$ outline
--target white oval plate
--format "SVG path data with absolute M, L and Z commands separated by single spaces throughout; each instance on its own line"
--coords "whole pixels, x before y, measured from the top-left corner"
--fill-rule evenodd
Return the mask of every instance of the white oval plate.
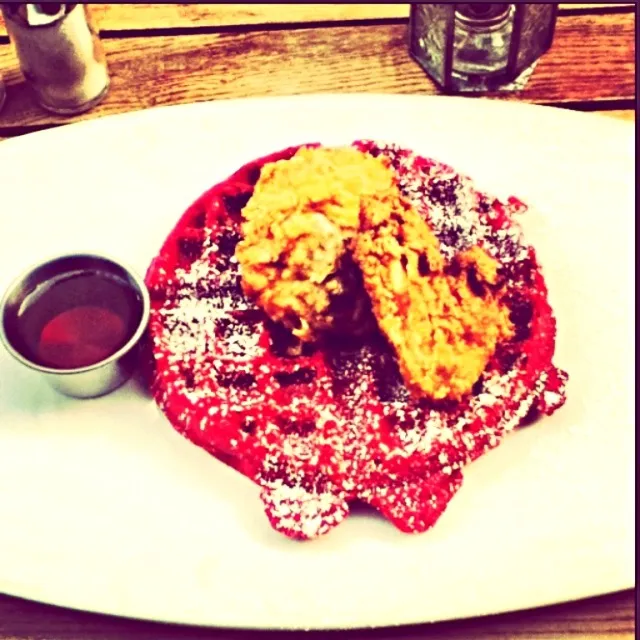
M 564 601 L 634 586 L 634 138 L 632 125 L 597 116 L 514 103 L 453 98 L 347 95 L 246 100 L 163 108 L 59 128 L 4 142 L 0 147 L 0 288 L 31 262 L 62 251 L 96 250 L 124 259 L 143 271 L 182 212 L 200 193 L 250 159 L 291 144 L 312 141 L 343 144 L 362 137 L 395 141 L 453 165 L 498 195 L 518 194 L 534 208 L 522 221 L 529 239 L 537 246 L 559 323 L 556 363 L 570 372 L 567 405 L 555 415 L 515 435 L 465 471 L 465 484 L 431 532 L 409 537 L 371 514 L 357 514 L 326 537 L 305 544 L 289 541 L 269 528 L 254 485 L 179 436 L 134 383 L 105 398 L 87 401 L 67 400 L 0 351 L 0 592 L 76 608 L 163 621 L 249 628 L 338 628 L 415 623 L 494 613 Z

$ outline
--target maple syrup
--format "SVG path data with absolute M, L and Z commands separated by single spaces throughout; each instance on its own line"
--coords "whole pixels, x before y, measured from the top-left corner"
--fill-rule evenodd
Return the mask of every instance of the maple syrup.
M 104 360 L 122 348 L 135 333 L 141 321 L 143 305 L 140 293 L 126 280 L 106 271 L 84 269 L 58 274 L 40 284 L 24 299 L 17 314 L 17 337 L 20 343 L 19 348 L 23 355 L 37 365 L 62 370 L 67 370 L 90 366 Z

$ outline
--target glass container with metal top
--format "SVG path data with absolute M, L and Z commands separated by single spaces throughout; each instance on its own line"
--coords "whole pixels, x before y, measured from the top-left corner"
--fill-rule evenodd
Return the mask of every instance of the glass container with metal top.
M 447 92 L 516 90 L 524 87 L 540 57 L 551 46 L 557 13 L 557 3 L 431 3 L 411 5 L 410 20 L 410 54 L 435 82 Z
M 3 3 L 1 7 L 10 38 L 15 48 L 25 80 L 31 87 L 39 104 L 48 111 L 63 115 L 72 115 L 90 109 L 103 99 L 109 87 L 109 78 L 104 51 L 96 30 L 92 25 L 88 5 L 72 3 L 63 4 L 49 3 L 36 4 L 14 3 Z

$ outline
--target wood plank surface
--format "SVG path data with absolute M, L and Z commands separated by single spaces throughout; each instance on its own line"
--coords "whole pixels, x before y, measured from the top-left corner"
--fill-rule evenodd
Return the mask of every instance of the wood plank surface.
M 597 598 L 540 609 L 478 619 L 399 628 L 347 632 L 311 633 L 304 636 L 313 640 L 534 640 L 631 640 L 634 636 L 634 594 L 630 590 Z M 266 640 L 278 640 L 283 634 L 196 629 L 125 620 L 55 608 L 0 595 L 0 640 L 220 640 L 248 640 L 262 638 Z
M 217 27 L 318 22 L 338 22 L 362 20 L 399 20 L 408 18 L 409 3 L 367 4 L 309 4 L 238 4 L 234 3 L 220 4 L 195 3 L 191 4 L 158 3 L 150 4 L 111 4 L 92 4 L 93 12 L 101 29 L 109 31 L 199 27 Z M 560 5 L 560 10 L 566 13 L 577 11 L 603 11 L 625 7 L 633 7 L 632 3 L 569 3 Z M 0 36 L 7 33 L 0 15 Z
M 406 44 L 407 28 L 405 24 L 376 24 L 368 26 L 335 26 L 305 29 L 173 36 L 127 37 L 104 40 L 113 85 L 106 100 L 88 113 L 72 119 L 49 115 L 36 106 L 21 79 L 12 45 L 0 45 L 0 66 L 9 85 L 7 103 L 0 117 L 0 136 L 4 127 L 60 123 L 141 109 L 158 105 L 187 103 L 222 98 L 331 92 L 366 92 L 434 95 L 439 91 L 410 56 Z M 635 95 L 634 14 L 564 16 L 559 19 L 553 47 L 541 60 L 524 91 L 496 95 L 505 99 L 558 104 L 584 101 L 633 100 Z

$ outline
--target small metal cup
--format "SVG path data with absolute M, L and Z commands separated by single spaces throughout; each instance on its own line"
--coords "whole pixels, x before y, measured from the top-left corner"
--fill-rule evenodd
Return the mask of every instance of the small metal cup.
M 62 394 L 77 398 L 91 398 L 104 395 L 119 387 L 130 378 L 136 368 L 141 339 L 148 323 L 150 308 L 149 293 L 143 281 L 134 271 L 110 258 L 91 254 L 75 254 L 53 258 L 32 267 L 17 278 L 10 286 L 0 302 L 0 341 L 14 358 L 26 366 L 42 374 L 49 384 Z M 120 349 L 108 357 L 92 365 L 71 369 L 61 369 L 43 366 L 32 361 L 22 351 L 18 334 L 19 315 L 21 306 L 36 287 L 59 275 L 82 270 L 107 272 L 126 282 L 139 294 L 140 320 L 134 332 Z

